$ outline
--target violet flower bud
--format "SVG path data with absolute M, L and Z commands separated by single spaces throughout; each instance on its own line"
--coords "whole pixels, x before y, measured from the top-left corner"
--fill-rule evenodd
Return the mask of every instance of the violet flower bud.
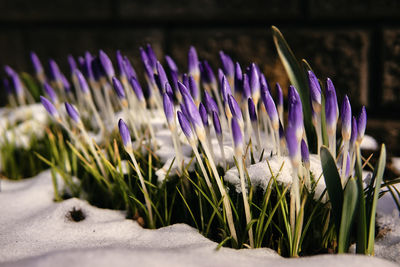
M 40 74 L 44 73 L 44 70 L 39 58 L 38 57 L 35 52 L 32 51 L 30 54 L 30 56 L 34 69 L 34 70 L 36 74 Z
M 286 130 L 286 142 L 289 154 L 293 167 L 298 167 L 298 166 L 300 162 L 301 154 L 299 150 L 300 150 L 299 141 L 297 137 L 296 130 L 294 127 L 287 127 Z
M 294 86 L 290 86 L 289 89 L 289 98 L 288 123 L 288 127 L 295 131 L 296 136 L 297 138 L 297 142 L 300 142 L 303 136 L 304 128 L 303 121 L 303 117 L 302 104 L 299 96 Z
M 148 44 L 146 46 L 146 50 L 147 56 L 149 60 L 150 66 L 151 64 L 152 69 L 155 69 L 156 67 L 157 58 L 154 51 L 151 46 L 152 45 Z
M 219 112 L 218 107 L 215 101 L 210 94 L 206 91 L 205 92 L 205 105 L 207 112 L 211 115 L 213 111 Z
M 90 92 L 90 90 L 86 80 L 81 72 L 77 69 L 75 71 L 75 75 L 77 76 L 79 84 L 80 87 L 82 92 L 85 94 L 89 94 Z
M 175 62 L 170 56 L 166 55 L 165 58 L 168 68 L 171 71 L 169 72 L 173 72 L 177 73 L 178 72 L 178 68 Z
M 223 99 L 224 103 L 227 103 L 229 96 L 229 95 L 233 95 L 232 94 L 231 88 L 227 79 L 224 75 L 222 78 L 222 89 L 221 87 Z
M 214 73 L 211 67 L 207 61 L 204 61 L 203 63 L 204 75 L 206 79 L 206 82 L 210 84 L 215 84 L 216 82 L 216 78 Z
M 165 89 L 165 93 L 169 96 L 171 100 L 173 100 L 174 94 L 174 93 L 169 83 L 170 82 L 166 82 L 164 87 Z
M 236 61 L 235 68 L 234 86 L 235 93 L 236 92 L 240 92 L 242 91 L 243 81 L 243 76 L 241 67 L 239 63 L 237 62 Z
M 42 96 L 40 96 L 40 99 L 42 104 L 46 110 L 51 116 L 56 118 L 57 117 L 59 116 L 58 112 L 54 105 L 46 98 Z
M 132 143 L 129 129 L 126 123 L 121 119 L 120 119 L 118 123 L 119 131 L 123 144 L 126 150 L 127 148 L 130 149 L 132 148 Z
M 269 116 L 272 123 L 273 128 L 276 130 L 280 129 L 279 128 L 279 118 L 277 110 L 273 99 L 272 98 L 272 97 L 268 90 L 266 90 L 262 92 L 261 97 L 264 104 L 266 110 Z
M 199 102 L 200 100 L 200 93 L 195 80 L 193 77 L 194 76 L 189 76 L 189 88 L 192 96 L 195 100 Z
M 70 83 L 66 77 L 63 73 L 61 73 L 62 83 L 63 87 L 66 92 L 71 92 L 71 87 Z
M 168 81 L 167 76 L 163 67 L 160 63 L 160 62 L 157 61 L 156 64 L 156 71 L 157 71 L 160 84 L 160 86 L 159 88 L 161 92 L 165 92 L 165 85 Z
M 120 75 L 121 79 L 123 78 L 121 77 L 127 77 L 127 73 L 125 72 L 124 61 L 123 57 L 120 50 L 117 50 L 116 53 L 116 58 L 118 69 L 118 71 Z
M 185 72 L 182 76 L 182 82 L 185 87 L 189 90 L 189 78 L 187 74 Z
M 249 81 L 251 90 L 252 96 L 254 99 L 258 99 L 260 94 L 260 86 L 259 77 L 256 66 L 253 62 L 251 65 Z
M 185 95 L 190 95 L 190 94 L 186 86 L 182 83 L 178 81 L 178 88 L 182 96 Z
M 201 117 L 197 108 L 194 102 L 192 97 L 188 94 L 182 94 L 183 100 L 184 100 L 184 104 L 189 116 L 189 118 L 194 127 L 195 130 L 202 129 L 203 127 L 203 125 Z
M 24 90 L 23 85 L 20 79 L 18 74 L 15 72 L 13 73 L 11 73 L 10 77 L 15 91 L 17 95 L 24 95 Z
M 128 78 L 133 77 L 137 79 L 137 74 L 130 61 L 126 56 L 124 56 L 122 64 L 124 71 L 126 74 L 126 75 Z
M 84 68 L 84 72 L 90 81 L 95 79 L 94 77 L 92 65 L 93 58 L 91 54 L 87 51 L 85 54 L 85 61 Z
M 198 57 L 196 49 L 192 46 L 191 46 L 188 53 L 188 73 L 196 79 L 194 80 L 198 80 L 200 76 L 199 63 Z
M 304 139 L 302 139 L 301 144 L 301 153 L 302 161 L 307 165 L 311 164 L 310 163 L 309 150 L 307 145 Z
M 177 114 L 179 123 L 181 127 L 183 132 L 189 141 L 189 142 L 193 141 L 193 134 L 192 129 L 188 120 L 184 114 L 182 112 L 178 111 Z
M 216 135 L 220 137 L 222 136 L 222 130 L 218 114 L 216 111 L 213 111 L 212 114 L 213 122 Z
M 342 132 L 343 141 L 344 140 L 350 140 L 351 132 L 352 115 L 351 106 L 347 95 L 345 95 L 342 105 L 341 112 Z
M 221 60 L 224 73 L 228 78 L 233 78 L 235 70 L 235 68 L 232 59 L 226 54 L 222 51 L 220 51 L 219 54 Z
M 267 89 L 269 90 L 269 86 L 264 74 L 262 73 L 259 74 L 259 81 L 261 90 L 262 88 Z
M 313 110 L 317 113 L 320 113 L 321 111 L 321 88 L 318 80 L 314 73 L 310 70 L 309 72 L 308 70 L 308 79 L 310 90 L 311 101 Z
M 243 76 L 243 95 L 245 99 L 247 99 L 251 97 L 251 92 L 249 80 L 248 75 L 245 73 Z
M 231 121 L 232 137 L 233 137 L 235 153 L 237 155 L 242 153 L 243 149 L 243 144 L 244 146 L 243 140 L 243 136 L 241 130 L 241 129 L 236 118 L 234 116 Z M 236 159 L 239 160 L 241 159 Z
M 77 123 L 80 123 L 80 117 L 78 112 L 72 105 L 67 102 L 65 102 L 65 107 L 68 114 L 71 119 Z
M 231 111 L 233 117 L 240 121 L 244 120 L 243 119 L 241 110 L 239 105 L 233 96 L 234 95 L 229 95 L 228 100 L 229 107 Z
M 362 140 L 364 136 L 367 122 L 367 116 L 365 107 L 363 106 L 357 120 L 358 132 L 358 134 L 357 141 L 361 143 Z
M 208 116 L 206 109 L 203 103 L 201 102 L 200 101 L 199 107 L 199 111 L 203 124 L 205 127 L 209 127 Z
M 351 132 L 350 143 L 351 148 L 355 143 L 357 139 L 358 135 L 358 131 L 357 122 L 356 118 L 353 115 L 352 120 Z
M 99 53 L 99 57 L 100 61 L 105 73 L 106 73 L 107 77 L 111 80 L 114 75 L 115 77 L 115 72 L 111 61 L 107 54 L 102 50 L 100 50 Z
M 47 95 L 48 95 L 52 102 L 57 102 L 57 96 L 55 92 L 51 86 L 46 82 L 44 82 L 44 90 Z
M 335 135 L 338 116 L 338 106 L 335 88 L 334 87 L 332 82 L 328 77 L 327 81 L 326 96 L 325 107 L 326 119 L 327 127 L 327 131 L 329 136 Z
M 60 70 L 56 62 L 52 59 L 49 60 L 50 72 L 51 76 L 53 80 L 58 82 L 61 81 L 61 75 Z
M 7 65 L 4 66 L 4 71 L 5 71 L 7 75 L 11 77 L 12 76 L 17 73 L 16 72 L 14 69 Z
M 175 122 L 174 117 L 174 106 L 172 101 L 168 94 L 164 93 L 163 96 L 163 103 L 164 111 L 168 124 L 171 125 Z
M 112 80 L 113 86 L 116 93 L 119 99 L 124 99 L 125 97 L 125 92 L 123 86 L 119 80 L 115 77 L 113 77 Z
M 139 83 L 135 77 L 131 77 L 129 80 L 131 86 L 136 96 L 140 102 L 144 101 L 144 98 L 143 91 Z
M 257 122 L 257 114 L 255 106 L 253 101 L 252 98 L 248 98 L 248 107 L 250 119 L 253 122 Z
M 74 73 L 75 69 L 77 69 L 77 64 L 73 56 L 72 55 L 68 55 L 68 63 L 70 68 L 70 72 L 73 73 Z

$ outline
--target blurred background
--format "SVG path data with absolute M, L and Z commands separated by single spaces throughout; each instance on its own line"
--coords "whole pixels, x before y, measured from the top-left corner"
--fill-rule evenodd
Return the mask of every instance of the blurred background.
M 139 60 L 139 47 L 151 43 L 160 61 L 164 61 L 164 55 L 169 54 L 175 59 L 182 70 L 187 66 L 187 52 L 190 45 L 196 46 L 200 58 L 209 60 L 215 69 L 220 66 L 218 53 L 221 49 L 245 66 L 252 62 L 258 63 L 271 84 L 278 81 L 285 87 L 289 85 L 285 71 L 279 60 L 272 40 L 271 25 L 277 26 L 283 33 L 298 59 L 304 58 L 310 63 L 318 77 L 324 80 L 329 77 L 333 80 L 339 95 L 340 102 L 345 93 L 350 96 L 354 112 L 358 113 L 362 104 L 366 105 L 369 118 L 367 129 L 379 142 L 385 142 L 392 154 L 400 155 L 400 29 L 400 0 L 285 0 L 186 0 L 44 0 L 0 0 L 0 66 L 7 64 L 19 71 L 33 72 L 29 57 L 29 51 L 35 51 L 46 65 L 49 58 L 55 59 L 65 73 L 69 73 L 66 55 L 81 56 L 87 50 L 95 54 L 102 48 L 114 61 L 116 50 L 120 50 L 132 60 L 136 69 L 141 73 L 142 65 Z

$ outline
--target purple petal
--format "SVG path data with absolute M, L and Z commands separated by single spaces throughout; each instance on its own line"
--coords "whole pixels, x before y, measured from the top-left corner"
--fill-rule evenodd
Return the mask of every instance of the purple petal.
M 230 110 L 231 110 L 232 116 L 238 120 L 243 120 L 242 113 L 239 105 L 233 96 L 234 95 L 229 95 L 228 102 Z
M 76 122 L 77 123 L 81 122 L 80 121 L 80 117 L 78 112 L 72 105 L 67 102 L 66 101 L 65 106 L 66 110 L 70 118 Z
M 272 98 L 272 97 L 268 90 L 262 92 L 261 97 L 267 112 L 270 118 L 272 123 L 276 129 L 278 128 L 279 124 L 279 118 L 277 110 L 273 99 Z
M 120 99 L 124 99 L 125 97 L 125 92 L 123 86 L 119 80 L 115 77 L 113 77 L 112 80 L 113 86 L 115 91 L 117 95 Z
M 352 119 L 351 134 L 350 141 L 351 147 L 356 141 L 358 136 L 358 132 L 357 121 L 355 117 L 353 115 Z
M 358 135 L 357 139 L 361 142 L 364 136 L 367 122 L 367 116 L 365 107 L 363 106 L 357 120 L 358 131 Z
M 331 129 L 336 128 L 337 121 L 338 117 L 338 106 L 335 88 L 331 80 L 328 78 L 327 80 L 326 97 L 325 109 L 326 113 L 326 118 L 327 126 Z
M 321 88 L 318 80 L 314 73 L 312 71 L 308 71 L 308 80 L 310 89 L 310 93 L 311 97 L 312 105 L 315 111 L 318 108 L 317 105 L 321 105 Z
M 86 80 L 82 74 L 77 68 L 75 71 L 76 77 L 77 75 L 78 80 L 81 90 L 84 94 L 89 94 L 90 90 L 89 91 L 89 87 Z
M 102 50 L 100 50 L 99 53 L 99 58 L 102 66 L 104 70 L 104 71 L 110 80 L 114 75 L 115 77 L 115 72 L 111 61 L 107 54 Z
M 200 93 L 195 80 L 193 77 L 194 76 L 189 76 L 189 88 L 192 96 L 195 100 L 199 100 L 200 98 Z
M 131 86 L 137 97 L 139 101 L 143 101 L 144 99 L 143 91 L 139 83 L 135 77 L 131 77 L 129 80 Z
M 248 75 L 245 73 L 243 76 L 243 94 L 244 98 L 249 99 L 247 98 L 251 97 L 251 92 L 249 80 Z
M 347 95 L 345 95 L 342 105 L 341 112 L 342 132 L 342 136 L 344 140 L 349 140 L 351 135 L 351 131 L 352 115 L 351 106 Z
M 179 123 L 181 127 L 183 132 L 187 138 L 189 140 L 193 138 L 193 133 L 189 122 L 185 115 L 182 112 L 178 111 L 177 114 Z
M 212 113 L 214 128 L 217 136 L 221 136 L 222 134 L 222 130 L 218 114 L 216 111 L 213 111 Z
M 203 103 L 201 102 L 200 101 L 199 108 L 199 112 L 204 126 L 207 127 L 209 126 L 208 117 L 208 115 L 205 107 Z
M 237 119 L 233 117 L 231 121 L 231 126 L 233 139 L 235 148 L 243 148 L 243 137 L 240 126 L 239 125 Z
M 188 53 L 188 73 L 193 76 L 197 78 L 200 74 L 199 67 L 199 62 L 197 53 L 196 49 L 192 46 L 191 46 Z
M 170 71 L 171 72 L 178 72 L 178 68 L 176 64 L 172 58 L 170 56 L 166 55 L 165 58 L 168 68 Z
M 222 64 L 223 70 L 226 76 L 231 77 L 235 76 L 234 75 L 235 69 L 232 59 L 226 54 L 222 51 L 220 51 L 219 54 Z
M 184 104 L 189 116 L 190 120 L 193 125 L 195 129 L 200 128 L 204 127 L 203 126 L 202 120 L 198 110 L 194 102 L 192 97 L 188 94 L 182 94 L 183 100 L 184 100 Z
M 169 95 L 165 93 L 163 95 L 163 102 L 164 112 L 168 123 L 174 122 L 174 106 L 172 101 Z
M 252 122 L 257 122 L 257 114 L 255 106 L 253 101 L 252 98 L 248 98 L 248 105 L 249 115 Z
M 148 44 L 146 46 L 146 51 L 149 61 L 150 64 L 153 69 L 157 68 L 156 67 L 157 58 L 154 51 L 151 46 L 152 45 Z
M 42 96 L 40 96 L 40 99 L 42 104 L 46 110 L 51 116 L 56 117 L 58 116 L 58 114 L 57 110 L 53 104 L 46 98 Z
M 46 82 L 44 82 L 44 90 L 51 100 L 52 102 L 56 102 L 57 100 L 57 96 L 55 92 L 51 86 Z
M 119 131 L 123 144 L 126 147 L 131 144 L 131 138 L 129 129 L 126 123 L 121 119 L 120 119 L 118 123 Z
M 299 143 L 298 139 L 296 135 L 296 129 L 290 126 L 286 128 L 286 141 L 289 154 L 290 159 L 291 157 L 292 162 L 294 162 L 298 163 L 300 155 L 299 147 Z
M 40 74 L 44 72 L 44 70 L 39 58 L 38 57 L 36 54 L 37 53 L 31 52 L 30 55 L 31 60 L 35 71 L 35 73 Z
M 163 67 L 160 62 L 157 61 L 156 64 L 156 69 L 157 71 L 160 84 L 161 85 L 159 89 L 160 89 L 161 92 L 164 92 L 165 90 L 165 85 L 168 81 L 167 76 Z
M 308 163 L 310 162 L 309 154 L 309 150 L 307 145 L 304 139 L 302 139 L 301 144 L 301 155 L 303 162 Z
M 241 67 L 239 63 L 237 62 L 236 61 L 235 67 L 234 88 L 235 92 L 240 92 L 242 91 L 243 81 L 243 76 Z
M 205 95 L 205 105 L 208 112 L 211 115 L 213 111 L 219 112 L 218 107 L 215 101 L 210 94 L 206 91 L 204 91 Z

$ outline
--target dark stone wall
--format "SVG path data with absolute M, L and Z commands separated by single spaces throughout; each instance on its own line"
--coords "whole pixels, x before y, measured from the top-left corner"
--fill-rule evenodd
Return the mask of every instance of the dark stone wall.
M 195 45 L 201 58 L 209 60 L 214 67 L 219 66 L 218 51 L 222 49 L 244 65 L 257 61 L 271 83 L 278 81 L 287 87 L 288 81 L 273 44 L 270 26 L 275 25 L 279 27 L 299 59 L 305 58 L 312 66 L 319 78 L 331 77 L 336 86 L 340 100 L 344 94 L 349 94 L 356 112 L 363 105 L 367 106 L 369 117 L 378 123 L 371 123 L 373 130 L 381 131 L 384 141 L 388 139 L 398 148 L 400 113 L 400 1 L 396 0 L 261 0 L 135 0 L 0 0 L 0 65 L 8 64 L 20 71 L 25 70 L 32 71 L 29 59 L 29 51 L 36 51 L 43 61 L 53 57 L 63 69 L 67 70 L 66 54 L 81 55 L 87 50 L 95 53 L 101 48 L 111 55 L 118 49 L 133 59 L 136 68 L 141 68 L 138 55 L 138 47 L 151 42 L 160 60 L 166 54 L 173 56 L 181 68 L 186 68 L 187 51 L 190 45 Z

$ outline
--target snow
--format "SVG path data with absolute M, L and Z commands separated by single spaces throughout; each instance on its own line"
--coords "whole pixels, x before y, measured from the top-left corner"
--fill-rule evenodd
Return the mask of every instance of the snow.
M 0 196 L 0 265 L 5 266 L 121 266 L 188 266 L 294 266 L 298 267 L 307 266 L 372 266 L 396 266 L 395 264 L 375 257 L 371 257 L 351 255 L 324 255 L 294 259 L 281 258 L 277 253 L 269 249 L 247 249 L 237 250 L 226 248 L 215 251 L 217 244 L 205 238 L 194 229 L 184 224 L 177 224 L 155 230 L 143 229 L 136 222 L 126 219 L 124 212 L 97 208 L 90 205 L 85 201 L 73 198 L 59 203 L 53 202 L 53 192 L 50 171 L 44 171 L 36 177 L 16 182 L 6 180 L 2 181 L 2 189 Z M 79 222 L 70 221 L 67 215 L 73 208 L 81 210 L 87 217 Z M 399 248 L 400 239 L 392 245 L 393 251 Z
M 365 135 L 362 140 L 360 147 L 361 149 L 366 150 L 378 150 L 379 147 L 377 141 L 372 137 L 368 135 Z

